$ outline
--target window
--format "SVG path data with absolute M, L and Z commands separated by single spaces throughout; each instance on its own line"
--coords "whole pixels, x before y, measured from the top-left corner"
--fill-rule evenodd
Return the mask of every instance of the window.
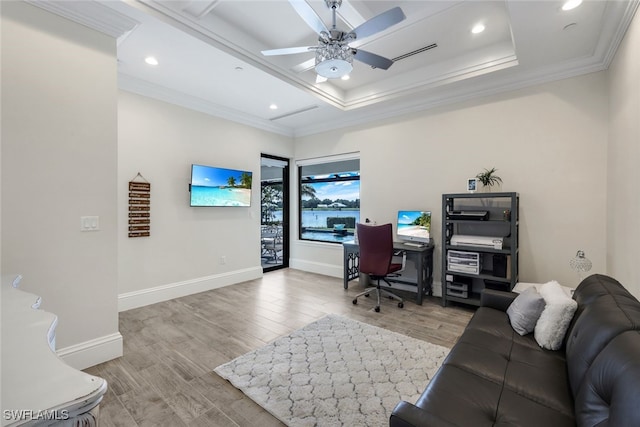
M 360 219 L 360 176 L 359 159 L 351 155 L 337 158 L 316 159 L 298 162 L 299 190 L 299 239 L 306 240 L 339 243 L 348 240 L 353 240 L 356 224 Z

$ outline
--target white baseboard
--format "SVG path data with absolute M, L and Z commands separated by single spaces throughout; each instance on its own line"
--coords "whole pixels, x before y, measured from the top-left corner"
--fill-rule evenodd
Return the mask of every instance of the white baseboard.
M 132 292 L 125 293 L 118 295 L 118 311 L 120 312 L 197 293 L 206 291 L 263 277 L 262 267 L 255 267 L 242 270 L 238 270 L 231 272 L 197 278 Z
M 123 356 L 123 336 L 118 332 L 57 350 L 56 353 L 64 362 L 74 368 L 81 370 Z
M 329 276 L 334 277 L 343 278 L 343 265 L 336 265 L 321 263 L 319 263 L 301 259 L 295 259 L 291 258 L 288 265 L 292 268 L 300 270 Z

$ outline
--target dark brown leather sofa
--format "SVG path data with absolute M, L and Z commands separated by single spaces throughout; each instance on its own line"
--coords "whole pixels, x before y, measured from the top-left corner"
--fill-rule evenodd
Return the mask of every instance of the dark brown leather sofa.
M 640 303 L 615 279 L 602 275 L 592 275 L 581 282 L 572 296 L 579 305 L 565 337 L 563 348 L 557 351 L 545 350 L 539 347 L 532 334 L 521 336 L 513 331 L 505 311 L 517 294 L 488 290 L 483 294 L 482 305 L 476 312 L 465 331 L 416 403 L 400 402 L 395 408 L 390 418 L 390 427 L 427 426 L 474 426 L 562 427 L 567 426 L 640 427 Z

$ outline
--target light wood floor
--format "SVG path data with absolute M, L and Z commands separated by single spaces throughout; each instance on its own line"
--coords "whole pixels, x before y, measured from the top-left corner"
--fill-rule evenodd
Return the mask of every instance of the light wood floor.
M 337 314 L 441 345 L 452 346 L 460 335 L 472 315 L 472 310 L 458 307 L 443 308 L 438 298 L 429 298 L 419 307 L 408 297 L 402 310 L 391 300 L 383 300 L 380 314 L 374 312 L 375 298 L 361 298 L 357 306 L 352 304 L 353 297 L 361 288 L 354 280 L 347 291 L 342 288 L 342 280 L 291 269 L 269 272 L 261 279 L 172 300 L 120 313 L 119 327 L 124 339 L 124 356 L 85 370 L 108 380 L 109 387 L 100 408 L 100 427 L 123 426 L 225 426 L 284 426 L 280 422 L 212 371 L 217 366 L 331 313 Z

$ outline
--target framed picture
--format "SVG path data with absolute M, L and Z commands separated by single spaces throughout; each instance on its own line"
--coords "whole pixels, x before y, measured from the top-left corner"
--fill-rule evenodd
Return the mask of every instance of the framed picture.
M 471 179 L 467 179 L 467 192 L 471 193 L 475 193 L 477 190 L 478 186 L 478 182 L 477 178 L 469 178 Z

